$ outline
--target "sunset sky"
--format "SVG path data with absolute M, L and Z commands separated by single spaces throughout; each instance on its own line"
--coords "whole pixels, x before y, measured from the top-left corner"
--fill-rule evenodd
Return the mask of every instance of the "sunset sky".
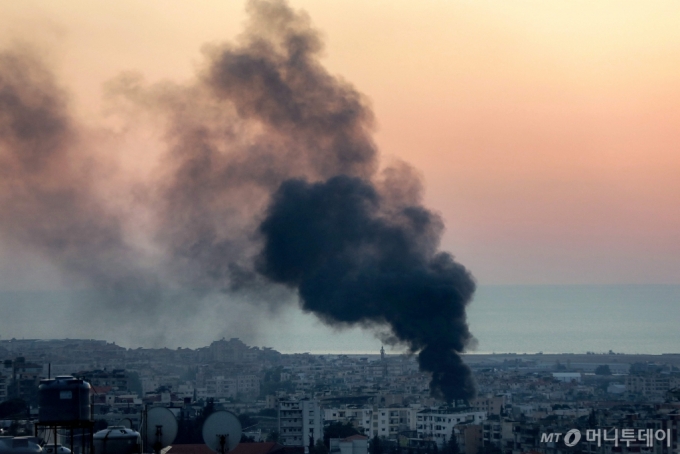
M 371 100 L 376 118 L 376 139 L 384 158 L 402 158 L 423 172 L 429 206 L 442 213 L 448 225 L 444 245 L 472 270 L 480 283 L 680 283 L 680 177 L 680 33 L 676 20 L 680 11 L 678 2 L 598 1 L 427 1 L 292 1 L 294 8 L 306 10 L 325 37 L 325 64 L 330 71 L 352 83 Z M 202 46 L 232 39 L 240 32 L 245 13 L 243 2 L 157 0 L 108 2 L 5 1 L 0 18 L 0 42 L 27 41 L 42 49 L 56 65 L 61 83 L 68 87 L 81 114 L 87 119 L 102 113 L 101 85 L 124 70 L 140 72 L 150 81 L 188 79 L 200 64 Z
M 292 7 L 306 11 L 326 42 L 323 63 L 331 73 L 351 83 L 369 99 L 375 115 L 375 136 L 384 164 L 395 158 L 407 161 L 420 171 L 426 187 L 426 205 L 443 215 L 447 227 L 442 246 L 470 269 L 480 285 L 505 284 L 680 284 L 680 26 L 680 4 L 676 1 L 535 0 L 507 1 L 426 0 L 422 1 L 290 0 Z M 242 30 L 246 4 L 241 1 L 119 0 L 115 2 L 77 0 L 47 1 L 24 0 L 0 5 L 0 48 L 29 44 L 45 56 L 68 91 L 79 119 L 94 127 L 119 127 L 108 115 L 103 85 L 123 72 L 136 72 L 150 82 L 190 80 L 202 65 L 203 46 L 233 40 Z M 0 247 L 0 283 L 6 289 L 49 288 L 53 272 L 38 257 L 27 252 L 18 258 L 7 244 Z M 155 148 L 155 135 L 136 130 L 120 160 L 132 173 L 149 164 L 140 154 Z

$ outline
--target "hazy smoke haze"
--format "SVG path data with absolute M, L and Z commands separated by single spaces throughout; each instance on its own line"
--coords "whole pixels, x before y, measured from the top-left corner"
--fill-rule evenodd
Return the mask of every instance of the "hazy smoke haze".
M 472 340 L 464 312 L 476 287 L 470 273 L 447 253 L 438 250 L 443 227 L 440 217 L 422 206 L 422 186 L 416 173 L 405 162 L 381 167 L 371 135 L 373 116 L 366 99 L 348 83 L 328 73 L 319 62 L 323 42 L 307 16 L 278 1 L 253 1 L 248 4 L 249 24 L 235 42 L 206 48 L 204 61 L 194 80 L 183 84 L 168 82 L 149 85 L 133 73 L 121 75 L 106 85 L 107 97 L 119 116 L 130 122 L 144 121 L 159 129 L 165 147 L 143 179 L 124 175 L 113 145 L 124 141 L 78 124 L 69 111 L 69 99 L 38 54 L 24 49 L 6 50 L 0 57 L 0 227 L 3 240 L 36 251 L 58 268 L 67 281 L 97 291 L 82 311 L 100 311 L 119 323 L 134 326 L 138 336 L 161 344 L 172 329 L 157 320 L 191 318 L 221 298 L 247 302 L 245 313 L 237 314 L 240 325 L 256 330 L 256 311 L 274 311 L 297 295 L 303 310 L 312 312 L 329 325 L 389 328 L 391 340 L 418 354 L 421 368 L 433 373 L 432 393 L 450 400 L 475 394 L 470 372 L 458 356 Z M 128 158 L 146 163 L 148 156 Z

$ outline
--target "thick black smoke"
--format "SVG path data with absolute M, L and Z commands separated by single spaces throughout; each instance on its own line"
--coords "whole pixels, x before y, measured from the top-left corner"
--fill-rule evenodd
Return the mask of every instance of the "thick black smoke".
M 277 191 L 260 229 L 265 238 L 265 244 L 259 259 L 259 270 L 270 279 L 298 289 L 303 309 L 312 312 L 330 324 L 339 323 L 373 325 L 387 324 L 396 337 L 417 353 L 421 369 L 433 373 L 431 388 L 435 394 L 448 400 L 469 398 L 475 391 L 469 370 L 458 357 L 471 337 L 466 323 L 465 308 L 475 289 L 475 284 L 468 271 L 447 253 L 435 251 L 441 229 L 440 218 L 420 206 L 405 206 L 393 211 L 386 211 L 380 196 L 370 182 L 356 178 L 337 176 L 324 182 L 311 184 L 300 180 L 287 180 Z
M 193 304 L 207 295 L 246 295 L 252 301 L 265 301 L 272 307 L 296 292 L 305 310 L 313 312 L 328 324 L 391 328 L 393 338 L 419 353 L 421 369 L 432 372 L 432 392 L 449 400 L 468 397 L 475 393 L 469 370 L 459 356 L 471 338 L 464 313 L 476 286 L 467 270 L 438 248 L 443 226 L 440 218 L 421 206 L 421 185 L 413 170 L 403 163 L 379 171 L 378 153 L 371 136 L 373 116 L 366 99 L 344 80 L 329 74 L 318 61 L 324 46 L 305 13 L 294 12 L 281 0 L 254 0 L 247 3 L 250 20 L 244 33 L 233 43 L 208 48 L 205 63 L 194 81 L 183 85 L 167 82 L 149 85 L 133 74 L 122 75 L 107 85 L 108 98 L 130 130 L 144 124 L 162 128 L 164 151 L 143 180 L 130 182 L 118 173 L 114 153 L 101 153 L 100 136 L 83 127 L 71 114 L 67 97 L 43 63 L 23 52 L 7 52 L 0 56 L 0 233 L 4 241 L 18 242 L 40 252 L 69 276 L 85 280 L 104 296 L 102 307 L 124 308 L 144 323 L 144 332 L 163 331 L 156 315 L 163 313 L 186 317 L 197 310 Z M 172 289 L 190 289 L 191 298 L 167 298 Z M 122 161 L 140 159 L 121 148 Z
M 282 1 L 252 1 L 247 5 L 251 21 L 235 46 L 230 44 L 210 49 L 208 63 L 194 87 L 165 87 L 141 93 L 134 85 L 125 87 L 136 100 L 152 104 L 162 115 L 170 114 L 169 139 L 173 147 L 167 180 L 163 182 L 162 239 L 194 272 L 192 276 L 210 286 L 235 287 L 259 278 L 252 271 L 252 257 L 260 246 L 246 240 L 257 230 L 257 223 L 272 194 L 285 179 L 303 177 L 314 180 L 323 180 L 339 174 L 371 178 L 377 168 L 377 151 L 370 136 L 373 117 L 362 95 L 350 85 L 327 72 L 318 59 L 323 48 L 318 33 L 312 29 L 306 15 L 294 12 Z

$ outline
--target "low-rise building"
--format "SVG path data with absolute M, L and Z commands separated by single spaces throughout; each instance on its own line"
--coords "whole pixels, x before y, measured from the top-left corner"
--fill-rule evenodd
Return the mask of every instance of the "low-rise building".
M 353 435 L 343 439 L 335 438 L 330 438 L 329 443 L 330 447 L 329 454 L 367 454 L 368 450 L 368 437 L 361 435 Z

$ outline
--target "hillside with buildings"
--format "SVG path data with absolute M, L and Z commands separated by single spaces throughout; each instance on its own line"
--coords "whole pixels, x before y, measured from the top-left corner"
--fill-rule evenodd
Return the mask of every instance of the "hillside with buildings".
M 330 427 L 349 427 L 362 437 L 332 442 L 335 450 L 374 445 L 380 441 L 393 450 L 414 450 L 451 449 L 451 442 L 467 454 L 490 453 L 557 452 L 568 448 L 554 436 L 548 441 L 548 434 L 565 433 L 572 428 L 587 430 L 650 429 L 670 434 L 671 446 L 658 442 L 654 454 L 671 454 L 677 447 L 677 432 L 680 419 L 680 355 L 637 355 L 605 354 L 563 355 L 533 354 L 466 355 L 466 361 L 472 369 L 478 388 L 477 398 L 448 404 L 430 395 L 429 374 L 421 372 L 413 355 L 342 355 L 282 354 L 273 349 L 248 346 L 238 339 L 220 339 L 201 349 L 129 349 L 101 340 L 70 339 L 54 340 L 0 340 L 0 354 L 4 359 L 0 373 L 0 406 L 5 429 L 16 419 L 29 419 L 37 410 L 37 391 L 40 379 L 68 374 L 87 380 L 93 386 L 95 419 L 102 425 L 114 425 L 125 418 L 137 423 L 143 406 L 167 406 L 181 418 L 190 419 L 205 411 L 206 406 L 230 410 L 242 418 L 245 440 L 274 440 L 285 446 L 313 446 Z M 26 402 L 28 415 L 7 414 L 11 402 Z M 617 452 L 637 452 L 630 442 Z M 591 443 L 587 452 L 603 452 Z

